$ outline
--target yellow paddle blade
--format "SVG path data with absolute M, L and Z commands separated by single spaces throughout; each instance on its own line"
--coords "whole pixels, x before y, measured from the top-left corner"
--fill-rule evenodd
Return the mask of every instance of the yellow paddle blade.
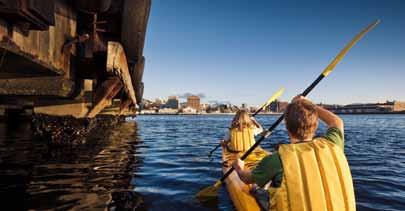
M 364 29 L 351 40 L 350 43 L 348 43 L 334 59 L 324 70 L 321 74 L 325 77 L 331 73 L 334 68 L 342 59 L 353 46 L 358 41 L 368 32 L 376 26 L 380 21 L 381 20 L 377 20 L 371 24 Z
M 218 195 L 218 190 L 220 187 L 222 183 L 219 179 L 214 185 L 210 186 L 207 187 L 203 189 L 199 192 L 197 193 L 196 197 L 199 199 L 203 199 L 216 198 Z
M 280 97 L 283 93 L 285 89 L 283 88 L 282 88 L 278 90 L 274 95 L 270 97 L 266 103 L 265 103 L 260 107 L 258 108 L 260 109 L 264 109 L 268 106 L 274 101 Z

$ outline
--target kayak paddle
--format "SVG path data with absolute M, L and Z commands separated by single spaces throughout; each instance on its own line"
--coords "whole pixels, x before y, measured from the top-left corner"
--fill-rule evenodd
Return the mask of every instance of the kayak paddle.
M 381 21 L 377 20 L 368 26 L 364 29 L 351 40 L 340 52 L 334 59 L 315 80 L 312 84 L 305 89 L 301 94 L 303 97 L 307 96 L 320 81 L 327 76 L 332 72 L 334 68 L 342 59 L 353 46 L 356 42 L 360 40 L 364 35 L 377 25 Z M 206 199 L 213 198 L 217 197 L 217 191 L 221 185 L 230 174 L 235 170 L 232 166 L 214 185 L 207 187 L 203 189 L 197 193 L 196 197 L 201 200 Z M 242 160 L 246 159 L 251 152 L 267 137 L 271 135 L 272 131 L 281 123 L 284 117 L 283 113 L 269 128 L 264 135 L 261 136 L 258 141 L 256 141 L 254 145 L 247 150 L 240 159 Z
M 253 118 L 255 116 L 261 111 L 267 107 L 274 101 L 280 97 L 283 93 L 284 92 L 284 88 L 279 89 L 274 95 L 269 98 L 268 101 L 263 104 L 260 108 L 256 110 L 254 114 L 252 114 Z M 213 152 L 218 149 L 221 145 L 222 144 L 217 144 L 215 148 L 208 153 L 208 157 L 210 158 Z

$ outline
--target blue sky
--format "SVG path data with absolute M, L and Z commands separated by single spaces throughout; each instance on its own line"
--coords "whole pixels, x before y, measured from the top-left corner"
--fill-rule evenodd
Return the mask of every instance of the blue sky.
M 218 0 L 153 0 L 146 38 L 144 53 L 146 60 L 144 76 L 145 90 L 144 95 L 146 99 L 191 93 L 203 93 L 206 97 L 201 101 L 206 102 L 213 100 L 228 101 L 236 104 L 245 103 L 252 105 L 262 104 L 270 95 L 281 87 L 285 87 L 286 91 L 281 100 L 287 100 L 299 93 L 311 83 L 345 45 L 361 30 L 376 19 L 381 19 L 380 24 L 355 45 L 331 75 L 323 81 L 309 96 L 315 102 L 346 104 L 360 102 L 372 102 L 390 100 L 405 100 L 405 0 L 323 1 Z

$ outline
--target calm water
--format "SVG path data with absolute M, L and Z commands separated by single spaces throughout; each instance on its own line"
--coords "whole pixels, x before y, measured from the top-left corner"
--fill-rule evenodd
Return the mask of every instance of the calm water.
M 137 207 L 141 210 L 233 210 L 233 206 L 227 195 L 225 188 L 220 189 L 219 201 L 202 204 L 193 198 L 200 188 L 211 184 L 222 175 L 219 149 L 209 160 L 207 154 L 222 136 L 232 117 L 228 116 L 140 116 L 133 120 L 129 120 L 113 128 L 97 131 L 89 137 L 87 143 L 79 147 L 68 149 L 51 149 L 42 141 L 31 138 L 32 133 L 29 124 L 7 125 L 0 123 L 0 192 L 1 208 L 10 207 L 16 210 L 32 209 L 36 210 L 57 209 L 111 209 L 119 210 Z M 342 116 L 345 122 L 346 152 L 353 174 L 358 210 L 405 210 L 405 115 L 366 115 L 350 116 Z M 276 143 L 286 141 L 285 125 L 280 125 L 269 141 L 264 141 L 263 147 L 269 149 Z M 275 120 L 275 116 L 259 116 L 259 121 L 267 127 Z M 323 132 L 325 128 L 321 127 L 319 131 Z

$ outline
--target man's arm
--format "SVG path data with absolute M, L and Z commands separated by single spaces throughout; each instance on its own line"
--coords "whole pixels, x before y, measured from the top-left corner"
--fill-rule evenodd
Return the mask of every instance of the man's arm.
M 333 113 L 325 109 L 320 106 L 316 106 L 316 108 L 318 115 L 321 120 L 327 124 L 328 128 L 338 128 L 343 134 L 344 132 L 344 125 L 343 121 L 340 117 Z
M 270 181 L 273 181 L 274 186 L 278 188 L 281 184 L 282 177 L 283 175 L 283 171 L 281 162 L 280 157 L 277 152 L 267 156 L 262 159 L 254 169 L 250 170 L 244 168 L 244 162 L 239 159 L 232 164 L 241 180 L 245 183 L 248 184 L 256 183 L 258 186 L 263 187 Z
M 246 184 L 250 184 L 254 183 L 252 177 L 252 172 L 249 170 L 244 170 L 244 161 L 237 159 L 232 165 L 237 173 L 240 179 Z
M 328 125 L 328 129 L 324 137 L 325 138 L 338 146 L 344 151 L 344 124 L 342 120 L 338 116 L 327 110 L 319 106 L 317 106 L 318 117 Z

